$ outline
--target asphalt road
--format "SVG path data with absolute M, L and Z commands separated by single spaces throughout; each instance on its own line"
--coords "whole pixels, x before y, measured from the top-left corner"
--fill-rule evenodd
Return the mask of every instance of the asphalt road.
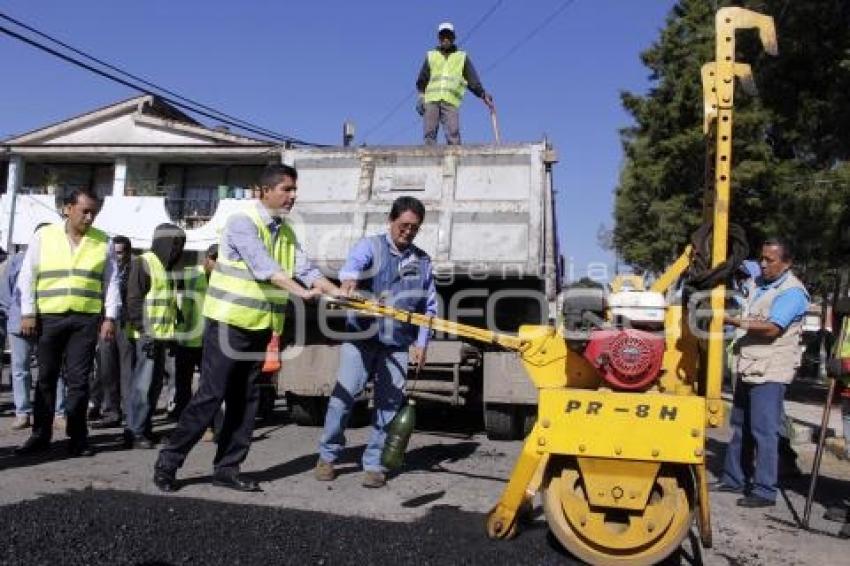
M 538 498 L 532 522 L 523 526 L 516 540 L 491 542 L 484 533 L 484 516 L 500 496 L 522 443 L 492 441 L 466 423 L 452 423 L 448 418 L 422 415 L 422 425 L 411 441 L 403 474 L 393 477 L 384 490 L 363 489 L 359 459 L 369 429 L 351 429 L 338 479 L 331 483 L 317 482 L 312 476 L 319 430 L 294 426 L 284 419 L 258 427 L 243 472 L 262 482 L 263 493 L 243 494 L 209 485 L 214 444 L 201 442 L 178 475 L 181 483 L 178 493 L 163 495 L 152 485 L 151 476 L 156 450 L 121 450 L 119 429 L 93 432 L 92 440 L 100 452 L 91 459 L 66 459 L 61 432 L 50 453 L 25 459 L 13 456 L 12 451 L 28 434 L 8 431 L 11 417 L 7 411 L 0 416 L 0 564 L 291 564 L 564 564 L 575 563 L 549 535 Z M 695 560 L 689 543 L 668 564 L 841 564 L 850 546 L 835 535 L 841 525 L 822 521 L 823 504 L 850 495 L 850 465 L 827 456 L 810 532 L 799 529 L 807 478 L 788 484 L 776 508 L 749 511 L 735 506 L 735 494 L 712 494 L 715 546 Z M 719 431 L 708 442 L 709 461 L 715 471 L 722 460 L 724 433 Z M 803 469 L 810 465 L 811 449 L 800 447 Z M 158 429 L 166 434 L 171 426 L 159 421 Z M 7 392 L 0 395 L 0 407 L 6 406 Z
M 448 506 L 433 506 L 425 516 L 411 523 L 337 516 L 318 512 L 114 491 L 84 490 L 53 495 L 0 508 L 0 524 L 4 525 L 6 548 L 0 560 L 4 564 L 304 564 L 569 564 L 569 559 L 551 542 L 543 525 L 526 530 L 515 541 L 495 543 L 487 539 L 481 527 L 484 517 Z

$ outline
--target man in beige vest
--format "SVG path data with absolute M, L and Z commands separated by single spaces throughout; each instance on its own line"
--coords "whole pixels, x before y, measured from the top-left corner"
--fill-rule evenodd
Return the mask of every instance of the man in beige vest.
M 782 426 L 784 393 L 787 385 L 792 381 L 799 365 L 802 351 L 800 343 L 803 317 L 808 307 L 809 296 L 804 286 L 791 271 L 792 258 L 790 246 L 780 239 L 767 239 L 763 245 L 760 258 L 761 276 L 753 280 L 748 295 L 748 315 L 744 317 L 725 317 L 724 322 L 746 331 L 736 344 L 736 385 L 730 421 L 734 434 L 728 445 L 722 476 L 715 490 L 744 494 L 736 503 L 743 507 L 767 507 L 775 505 L 778 468 L 778 444 Z

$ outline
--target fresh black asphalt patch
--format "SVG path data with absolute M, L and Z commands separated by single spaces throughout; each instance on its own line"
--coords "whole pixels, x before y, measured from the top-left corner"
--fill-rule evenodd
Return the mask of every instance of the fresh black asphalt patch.
M 425 517 L 413 522 L 399 522 L 332 515 L 323 513 L 255 505 L 241 505 L 180 497 L 156 496 L 127 492 L 90 489 L 46 496 L 1 507 L 0 564 L 51 564 L 110 564 L 168 565 L 187 564 L 360 564 L 567 564 L 573 562 L 553 540 L 544 523 L 538 521 L 525 527 L 516 539 L 509 541 L 489 541 L 484 531 L 484 516 L 445 506 L 433 506 Z

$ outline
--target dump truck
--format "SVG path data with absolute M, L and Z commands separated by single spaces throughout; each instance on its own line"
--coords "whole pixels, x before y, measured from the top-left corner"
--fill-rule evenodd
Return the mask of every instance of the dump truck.
M 425 204 L 426 215 L 415 244 L 431 256 L 442 317 L 511 334 L 522 325 L 555 323 L 563 264 L 557 241 L 552 170 L 557 154 L 546 140 L 540 142 L 496 145 L 291 148 L 283 150 L 282 162 L 295 166 L 299 173 L 298 201 L 291 218 L 310 258 L 329 276 L 335 278 L 351 247 L 362 237 L 384 232 L 391 203 L 401 195 L 415 196 Z M 515 354 L 484 345 L 464 342 L 454 336 L 437 333 L 429 345 L 426 367 L 406 385 L 410 395 L 426 401 L 483 412 L 487 434 L 494 439 L 518 439 L 532 427 L 538 396 Z M 278 388 L 286 398 L 296 424 L 319 425 L 337 376 L 339 343 L 323 327 L 328 317 L 308 312 L 289 318 Z

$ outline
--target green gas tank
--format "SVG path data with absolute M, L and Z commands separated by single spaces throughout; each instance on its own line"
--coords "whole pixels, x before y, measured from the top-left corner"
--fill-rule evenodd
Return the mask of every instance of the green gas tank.
M 396 415 L 391 422 L 388 428 L 386 440 L 381 455 L 381 464 L 388 469 L 393 470 L 400 468 L 402 466 L 406 449 L 415 426 L 415 401 L 410 399 L 407 403 Z

